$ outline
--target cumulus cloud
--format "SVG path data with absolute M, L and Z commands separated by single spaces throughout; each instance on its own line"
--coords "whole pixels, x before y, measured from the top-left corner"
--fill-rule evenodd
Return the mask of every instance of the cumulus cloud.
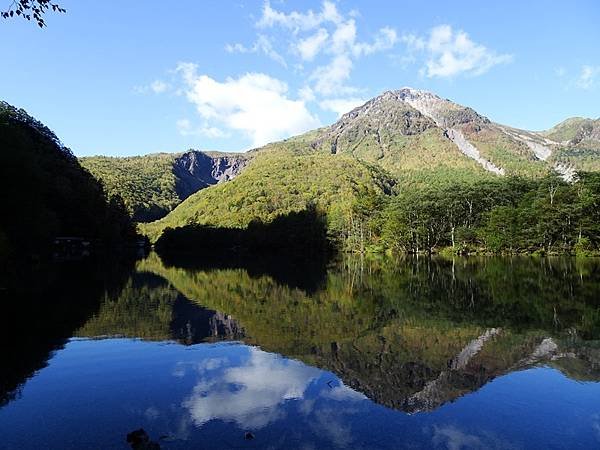
M 500 54 L 484 46 L 473 41 L 464 30 L 455 30 L 449 25 L 441 25 L 433 28 L 426 37 L 409 34 L 403 36 L 401 40 L 406 44 L 409 52 L 424 52 L 426 56 L 426 61 L 422 71 L 427 77 L 454 77 L 460 75 L 477 76 L 485 73 L 496 65 L 509 63 L 513 60 L 513 56 L 509 54 Z
M 353 64 L 349 56 L 344 54 L 340 54 L 332 59 L 329 64 L 316 68 L 309 79 L 314 82 L 314 91 L 321 94 L 330 95 L 334 94 L 354 92 L 356 89 L 346 85 L 345 82 L 349 80 Z
M 303 60 L 309 61 L 313 60 L 318 53 L 322 50 L 329 37 L 329 34 L 326 29 L 320 28 L 319 30 L 310 36 L 304 39 L 299 40 L 296 46 L 298 51 L 300 55 Z
M 151 90 L 155 93 L 162 93 L 166 91 L 169 87 L 170 86 L 166 83 L 160 80 L 156 80 L 152 82 L 150 86 Z
M 322 3 L 321 10 L 316 12 L 312 10 L 286 12 L 278 10 L 271 6 L 270 1 L 265 1 L 262 14 L 256 25 L 263 33 L 269 30 L 282 29 L 288 32 L 287 40 L 292 54 L 299 56 L 302 64 L 312 62 L 321 57 L 316 65 L 308 69 L 311 90 L 322 97 L 347 95 L 359 90 L 349 84 L 353 67 L 358 58 L 391 49 L 399 41 L 397 33 L 393 28 L 387 27 L 380 28 L 370 40 L 359 40 L 355 12 L 345 14 L 339 11 L 335 3 L 326 0 Z
M 198 74 L 197 65 L 189 63 L 180 63 L 177 69 L 184 81 L 186 98 L 194 104 L 201 117 L 209 124 L 220 124 L 229 129 L 242 132 L 250 138 L 255 147 L 292 135 L 304 132 L 320 125 L 318 119 L 309 112 L 303 100 L 289 98 L 288 87 L 286 83 L 262 73 L 247 73 L 237 78 L 228 77 L 222 82 L 203 74 Z
M 596 86 L 597 80 L 600 76 L 600 66 L 583 65 L 581 69 L 580 73 L 578 77 L 575 81 L 575 85 L 579 88 L 586 90 L 590 90 Z
M 354 53 L 358 55 L 368 55 L 373 53 L 390 49 L 399 41 L 398 36 L 396 31 L 389 27 L 385 27 L 379 30 L 372 43 L 356 43 L 353 48 Z

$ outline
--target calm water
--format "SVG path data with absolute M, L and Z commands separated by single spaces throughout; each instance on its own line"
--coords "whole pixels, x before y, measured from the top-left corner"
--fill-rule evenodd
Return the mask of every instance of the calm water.
M 278 261 L 212 263 L 163 261 L 153 254 L 133 266 L 87 267 L 67 264 L 23 282 L 22 289 L 2 291 L 2 362 L 0 374 L 0 449 L 128 449 L 127 434 L 142 427 L 162 449 L 204 448 L 361 449 L 438 448 L 459 449 L 600 448 L 600 261 L 568 259 L 420 259 L 368 261 L 353 259 L 333 264 Z

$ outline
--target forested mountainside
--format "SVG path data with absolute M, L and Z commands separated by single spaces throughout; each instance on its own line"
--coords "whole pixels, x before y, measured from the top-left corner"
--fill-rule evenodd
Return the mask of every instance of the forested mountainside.
M 269 222 L 276 217 L 315 206 L 327 215 L 329 237 L 337 243 L 350 249 L 387 248 L 416 252 L 449 246 L 467 251 L 572 251 L 578 242 L 582 248 L 597 248 L 598 232 L 593 225 L 594 209 L 599 203 L 597 177 L 586 173 L 600 169 L 599 141 L 591 121 L 574 121 L 572 136 L 586 136 L 565 141 L 554 140 L 553 132 L 535 133 L 497 124 L 473 110 L 427 92 L 407 88 L 385 93 L 344 115 L 333 125 L 252 151 L 253 160 L 236 180 L 195 193 L 162 220 L 141 227 L 155 241 L 165 228 L 204 226 L 245 227 L 254 220 Z
M 81 158 L 80 163 L 105 184 L 107 191 L 111 194 L 119 194 L 123 199 L 127 208 L 133 219 L 138 222 L 146 222 L 156 220 L 164 216 L 190 195 L 208 186 L 232 179 L 245 167 L 250 158 L 247 154 L 232 154 L 191 150 L 183 153 L 164 153 L 122 158 L 98 156 Z
M 5 102 L 0 102 L 0 169 L 1 197 L 4 210 L 0 224 L 0 260 L 12 260 L 23 255 L 28 257 L 32 255 L 45 256 L 56 236 L 76 236 L 99 240 L 106 245 L 120 244 L 136 237 L 135 229 L 120 198 L 116 196 L 109 196 L 104 190 L 102 184 L 83 168 L 69 149 L 64 147 L 54 133 L 23 110 L 14 107 Z
M 407 88 L 386 92 L 346 114 L 330 126 L 240 154 L 195 151 L 173 154 L 157 154 L 135 157 L 83 157 L 79 162 L 104 184 L 107 194 L 83 169 L 52 133 L 32 119 L 14 121 L 46 138 L 46 144 L 90 180 L 101 198 L 112 197 L 113 207 L 123 207 L 116 199 L 120 197 L 134 221 L 143 222 L 138 227 L 155 243 L 167 228 L 194 229 L 196 242 L 203 240 L 202 227 L 246 228 L 249 224 L 268 224 L 279 217 L 278 226 L 304 222 L 308 216 L 326 223 L 327 238 L 338 247 L 357 251 L 392 249 L 412 252 L 435 251 L 448 246 L 459 252 L 595 251 L 600 243 L 598 214 L 600 202 L 600 176 L 594 173 L 600 168 L 600 129 L 598 120 L 572 118 L 545 132 L 531 132 L 497 124 L 475 111 L 428 92 Z M 257 226 L 245 237 L 230 230 L 219 236 L 222 242 L 235 235 L 235 243 L 250 236 L 264 241 L 272 228 Z M 37 202 L 44 194 L 52 197 L 48 204 L 58 201 L 65 192 L 56 195 L 36 182 L 26 188 L 45 192 L 26 196 Z M 11 167 L 7 181 L 20 172 L 13 169 L 32 160 L 20 158 L 14 151 L 5 157 L 16 159 L 3 167 Z M 26 137 L 13 135 L 17 129 L 13 123 L 10 134 L 1 136 L 27 148 Z M 50 233 L 54 223 L 52 219 L 31 221 Z M 281 217 L 304 211 L 317 212 L 311 215 L 286 218 Z M 78 208 L 83 209 L 94 203 L 78 201 Z M 184 234 L 170 234 L 181 243 Z M 63 178 L 70 172 L 57 169 Z

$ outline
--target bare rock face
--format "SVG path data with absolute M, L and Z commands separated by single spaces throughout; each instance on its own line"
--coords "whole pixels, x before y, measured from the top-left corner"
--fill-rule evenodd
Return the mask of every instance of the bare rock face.
M 439 127 L 446 128 L 454 127 L 458 125 L 471 123 L 486 124 L 490 123 L 488 118 L 479 114 L 471 108 L 462 106 L 429 92 L 408 88 L 403 88 L 399 90 L 390 92 L 388 94 L 412 106 L 426 116 L 432 119 Z
M 376 160 L 384 157 L 391 147 L 395 146 L 399 137 L 419 134 L 431 128 L 438 128 L 443 130 L 445 136 L 455 144 L 458 150 L 466 156 L 475 160 L 487 170 L 498 175 L 504 175 L 505 171 L 483 157 L 478 150 L 463 134 L 462 129 L 468 129 L 476 133 L 483 128 L 492 126 L 490 120 L 470 108 L 459 105 L 429 92 L 408 88 L 392 91 L 387 91 L 341 117 L 337 122 L 328 128 L 324 132 L 313 144 L 313 148 L 330 148 L 331 153 L 350 152 L 357 156 Z
M 575 135 L 568 144 L 573 145 L 579 145 L 587 143 L 590 141 L 595 141 L 593 142 L 600 145 L 600 120 L 587 120 L 580 126 Z
M 432 120 L 408 104 L 399 100 L 393 92 L 386 92 L 381 95 L 370 100 L 363 105 L 345 114 L 335 123 L 326 129 L 322 135 L 312 144 L 313 148 L 330 147 L 331 153 L 336 154 L 370 142 L 373 146 L 384 147 L 397 136 L 408 136 L 418 134 L 436 126 Z
M 201 189 L 221 182 L 228 181 L 234 178 L 245 168 L 249 160 L 247 156 L 243 155 L 229 154 L 222 154 L 212 155 L 199 151 L 192 150 L 183 154 L 176 159 L 173 166 L 173 171 L 177 179 L 176 188 L 177 193 L 181 200 L 186 198 Z

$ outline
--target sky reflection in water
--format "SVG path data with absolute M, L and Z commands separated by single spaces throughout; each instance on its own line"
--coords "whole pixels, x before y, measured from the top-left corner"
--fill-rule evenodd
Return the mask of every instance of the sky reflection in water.
M 424 293 L 413 275 L 425 269 L 425 280 L 431 280 L 432 268 L 411 268 L 409 278 L 382 277 L 373 272 L 354 285 L 352 301 L 344 297 L 347 275 L 329 271 L 323 285 L 309 294 L 263 275 L 248 278 L 243 270 L 206 271 L 171 269 L 158 265 L 135 273 L 116 296 L 104 297 L 95 313 L 70 333 L 74 335 L 46 356 L 47 366 L 21 380 L 18 391 L 8 396 L 0 408 L 0 448 L 127 449 L 126 434 L 141 427 L 164 448 L 352 448 L 446 448 L 451 449 L 600 448 L 600 385 L 598 381 L 598 341 L 573 337 L 592 333 L 595 305 L 585 299 L 596 291 L 596 268 L 590 269 L 572 274 L 584 284 L 564 309 L 560 300 L 554 307 L 565 330 L 544 328 L 543 320 L 557 321 L 540 306 L 532 309 L 517 302 L 504 307 L 512 311 L 522 307 L 528 324 L 507 323 L 498 312 L 499 328 L 491 328 L 487 310 L 497 311 L 499 296 L 487 300 L 484 280 L 477 279 L 478 303 L 465 322 L 453 317 L 463 309 L 417 315 L 435 303 L 435 289 Z M 462 299 L 461 272 L 443 265 L 433 269 L 437 279 L 448 273 Z M 233 312 L 242 301 L 237 317 L 204 308 L 203 294 Z M 429 300 L 413 310 L 407 295 L 409 291 Z M 318 319 L 336 317 L 325 331 Z M 244 318 L 243 313 L 248 307 L 243 300 L 258 308 Z M 100 335 L 118 335 L 127 337 L 88 339 Z M 255 439 L 243 438 L 249 430 Z M 500 281 L 491 276 L 496 289 Z M 348 330 L 357 332 L 345 339 Z M 379 288 L 387 297 L 376 295 Z

